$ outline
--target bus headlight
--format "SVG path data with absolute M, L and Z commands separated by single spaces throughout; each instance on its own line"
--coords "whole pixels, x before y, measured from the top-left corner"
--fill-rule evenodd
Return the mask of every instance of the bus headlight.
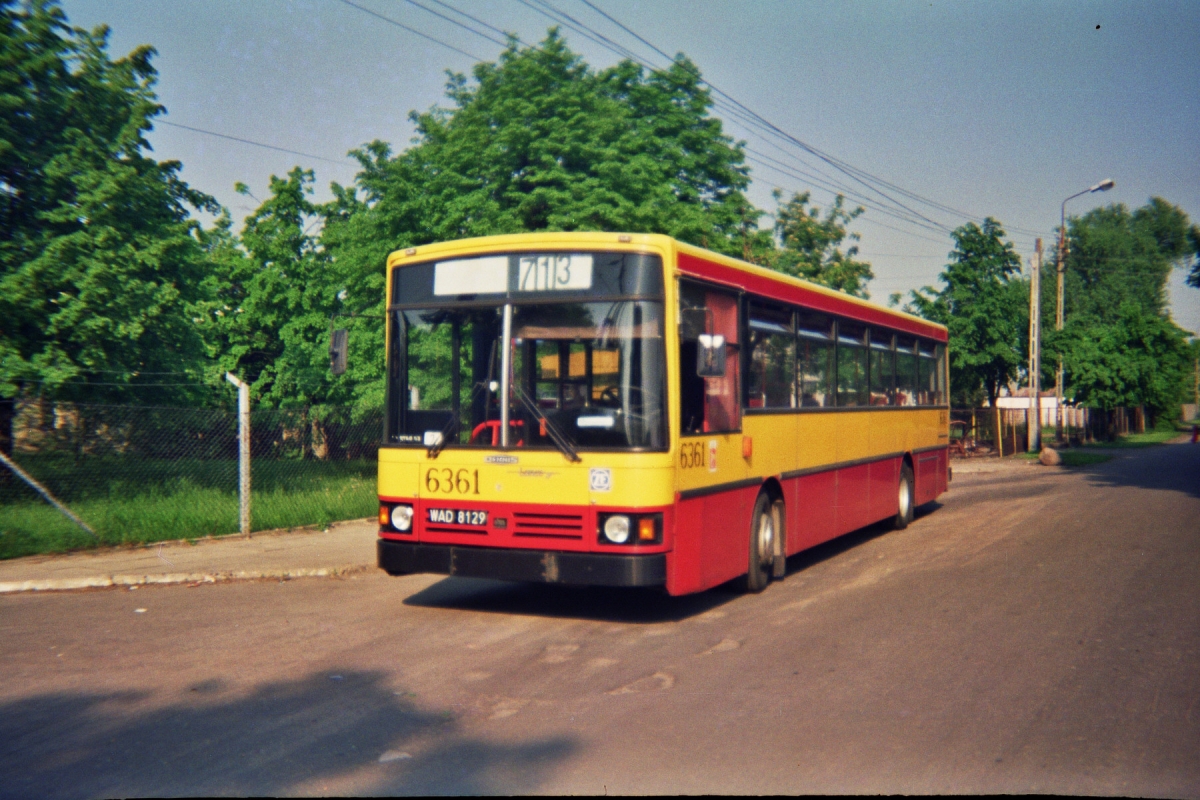
M 603 528 L 604 536 L 609 541 L 616 544 L 624 544 L 629 540 L 630 534 L 630 520 L 628 516 L 619 514 L 609 517 L 605 522 Z
M 390 516 L 390 520 L 393 527 L 400 532 L 409 532 L 412 527 L 414 513 L 412 505 L 403 504 L 393 506 Z

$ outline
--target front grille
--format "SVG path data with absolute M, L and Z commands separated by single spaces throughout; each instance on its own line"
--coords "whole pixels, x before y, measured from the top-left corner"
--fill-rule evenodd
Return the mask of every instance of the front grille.
M 516 537 L 529 537 L 579 540 L 583 538 L 584 518 L 581 514 L 517 513 L 513 514 L 514 525 L 513 534 Z

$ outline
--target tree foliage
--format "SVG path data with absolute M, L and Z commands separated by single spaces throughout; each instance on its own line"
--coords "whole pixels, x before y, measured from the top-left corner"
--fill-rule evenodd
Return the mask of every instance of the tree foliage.
M 338 310 L 338 298 L 343 292 L 333 259 L 313 231 L 321 222 L 323 209 L 311 201 L 313 173 L 296 166 L 285 178 L 270 177 L 270 195 L 245 221 L 238 241 L 233 240 L 227 215 L 204 238 L 212 270 L 206 286 L 210 299 L 204 324 L 211 351 L 222 371 L 232 371 L 251 383 L 257 402 L 278 407 L 305 407 L 350 401 L 345 380 L 330 375 L 327 342 L 331 316 Z M 239 191 L 248 195 L 246 187 L 238 185 Z
M 928 286 L 911 293 L 911 305 L 905 309 L 948 326 L 950 341 L 951 392 L 955 402 L 969 404 L 981 388 L 993 405 L 1001 387 L 1016 377 L 1027 347 L 1028 286 L 1020 277 L 1020 259 L 998 221 L 989 217 L 980 226 L 972 222 L 957 228 L 952 234 L 956 246 L 949 255 L 950 262 L 939 277 L 944 286 L 940 291 Z
M 146 45 L 115 61 L 107 55 L 108 29 L 102 26 L 90 32 L 68 26 L 60 8 L 42 0 L 21 6 L 5 0 L 0 8 L 0 253 L 0 393 L 12 397 L 24 383 L 58 397 L 124 397 L 139 374 L 187 371 L 204 354 L 193 316 L 203 275 L 202 258 L 190 209 L 215 209 L 214 200 L 188 187 L 179 177 L 180 164 L 149 159 L 144 134 L 161 110 L 153 91 L 156 74 L 150 63 L 154 50 Z
M 395 157 L 382 142 L 373 142 L 355 153 L 364 169 L 356 181 L 367 209 L 384 221 L 394 247 L 474 236 L 542 230 L 614 230 L 664 233 L 731 253 L 740 251 L 738 236 L 748 204 L 742 192 L 749 183 L 741 149 L 722 133 L 720 121 L 708 115 L 711 102 L 694 66 L 682 58 L 663 72 L 648 73 L 629 61 L 599 72 L 590 70 L 553 29 L 536 49 L 510 45 L 497 62 L 477 64 L 472 85 L 463 75 L 451 73 L 446 93 L 453 106 L 411 115 L 417 127 L 417 144 Z M 338 214 L 362 210 L 346 195 L 341 195 Z
M 382 314 L 382 265 L 391 250 L 432 242 L 475 236 L 533 231 L 612 231 L 661 233 L 734 255 L 741 255 L 760 214 L 743 195 L 749 181 L 741 147 L 723 133 L 720 121 L 708 114 L 712 103 L 695 67 L 682 57 L 663 72 L 648 72 L 629 61 L 601 71 L 592 71 L 553 29 L 536 48 L 519 48 L 514 41 L 495 63 L 477 64 L 471 80 L 452 72 L 446 88 L 449 105 L 411 116 L 418 130 L 414 146 L 395 155 L 388 144 L 375 140 L 353 153 L 362 167 L 353 187 L 333 186 L 335 198 L 326 209 L 322 244 L 336 261 L 346 309 Z M 352 358 L 349 374 L 360 402 L 382 399 L 382 362 L 368 356 L 369 375 L 358 354 L 383 352 L 382 328 L 376 320 L 350 324 Z
M 1102 323 L 1093 318 L 1078 317 L 1068 320 L 1055 342 L 1063 354 L 1068 393 L 1075 401 L 1088 407 L 1110 409 L 1121 406 L 1146 406 L 1157 414 L 1167 412 L 1182 399 L 1192 376 L 1194 354 L 1186 339 L 1185 333 L 1166 316 L 1150 313 L 1138 302 L 1126 301 L 1118 308 L 1110 321 Z
M 1200 226 L 1193 225 L 1189 228 L 1187 238 L 1191 251 L 1192 259 L 1189 270 L 1189 274 L 1186 279 L 1188 285 L 1198 288 L 1200 288 Z
M 786 204 L 779 205 L 776 215 L 775 232 L 781 245 L 771 256 L 769 265 L 776 270 L 864 298 L 868 297 L 866 285 L 874 276 L 869 263 L 857 260 L 858 246 L 854 243 L 843 252 L 842 245 L 845 240 L 859 241 L 858 233 L 847 234 L 846 226 L 865 211 L 861 206 L 846 210 L 844 196 L 838 195 L 822 216 L 819 207 L 810 204 L 810 192 L 796 193 Z M 777 205 L 782 199 L 782 192 L 776 189 L 774 195 Z
M 1053 332 L 1053 320 L 1044 321 L 1045 341 L 1043 365 L 1049 372 L 1060 354 L 1064 362 L 1065 396 L 1101 408 L 1144 405 L 1156 413 L 1167 412 L 1186 395 L 1192 355 L 1185 333 L 1170 318 L 1167 306 L 1167 283 L 1173 269 L 1196 252 L 1197 229 L 1182 210 L 1158 197 L 1132 212 L 1121 203 L 1099 208 L 1068 221 L 1068 243 L 1064 281 L 1064 331 Z M 1048 264 L 1042 283 L 1053 286 L 1057 264 Z M 1043 307 L 1053 314 L 1054 297 L 1043 298 Z

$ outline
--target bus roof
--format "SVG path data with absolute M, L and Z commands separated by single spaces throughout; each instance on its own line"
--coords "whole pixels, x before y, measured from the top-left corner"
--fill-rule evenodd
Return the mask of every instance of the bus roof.
M 675 257 L 677 274 L 709 281 L 777 300 L 888 327 L 945 342 L 949 336 L 945 326 L 826 287 L 676 240 L 666 235 L 604 232 L 538 232 L 470 238 L 417 246 L 391 252 L 387 260 L 388 269 L 452 254 L 458 256 L 490 252 L 563 247 L 637 251 L 649 248 Z

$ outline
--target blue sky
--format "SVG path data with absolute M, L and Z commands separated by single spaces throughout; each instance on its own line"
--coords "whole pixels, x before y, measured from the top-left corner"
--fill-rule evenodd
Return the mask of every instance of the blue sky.
M 798 139 L 867 173 L 955 211 L 903 201 L 938 225 L 933 228 L 885 215 L 879 195 L 853 227 L 877 276 L 869 286 L 873 300 L 935 282 L 952 244 L 945 231 L 973 217 L 999 218 L 1027 264 L 1037 234 L 1052 248 L 1062 199 L 1109 177 L 1117 182 L 1115 190 L 1071 200 L 1068 215 L 1116 201 L 1134 208 L 1159 195 L 1200 221 L 1200 3 L 1042 2 L 1038 3 L 926 2 L 875 3 L 591 0 L 596 5 L 666 53 L 686 52 L 712 84 Z M 377 137 L 402 150 L 413 136 L 407 112 L 441 103 L 446 69 L 468 72 L 474 58 L 378 19 L 339 0 L 157 0 L 66 0 L 63 5 L 73 25 L 109 24 L 114 56 L 146 42 L 158 48 L 159 95 L 173 122 L 319 156 L 327 161 L 280 153 L 160 124 L 149 137 L 159 158 L 181 160 L 188 183 L 217 197 L 240 220 L 255 204 L 232 191 L 241 180 L 261 199 L 271 173 L 281 175 L 297 164 L 315 169 L 321 199 L 330 181 L 350 184 L 356 171 L 345 152 Z M 799 149 L 744 127 L 718 108 L 729 133 L 756 151 L 751 199 L 772 211 L 771 189 L 811 190 L 818 205 L 829 203 L 832 192 L 797 174 L 817 175 L 822 184 L 865 191 L 861 185 Z M 403 0 L 352 1 L 481 59 L 493 60 L 502 48 Z M 518 0 L 445 0 L 452 6 L 532 43 L 554 22 Z M 545 1 L 656 64 L 658 55 L 577 0 Z M 1173 315 L 1184 328 L 1200 332 L 1200 290 L 1187 288 L 1178 269 L 1170 285 Z M 570 45 L 595 67 L 611 65 L 619 57 L 575 32 L 563 30 Z M 764 156 L 788 163 L 791 176 L 769 168 Z M 456 15 L 432 0 L 417 1 L 449 17 Z

